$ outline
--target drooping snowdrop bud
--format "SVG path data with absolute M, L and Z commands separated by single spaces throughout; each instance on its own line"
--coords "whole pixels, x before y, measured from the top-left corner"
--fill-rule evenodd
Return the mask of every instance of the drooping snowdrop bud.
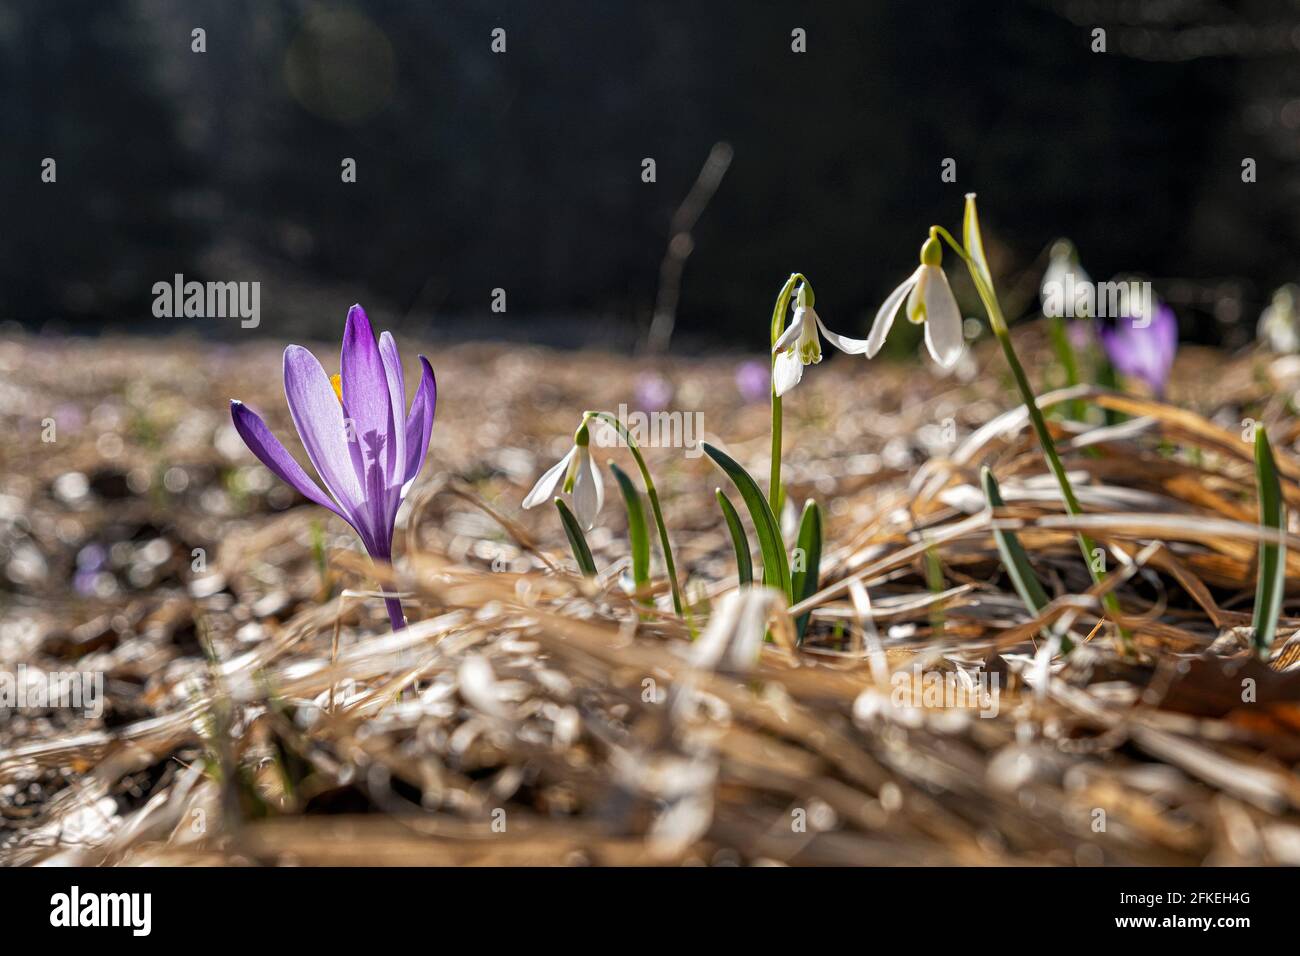
M 1269 305 L 1262 311 L 1257 327 L 1257 338 L 1266 343 L 1272 351 L 1283 354 L 1300 353 L 1300 288 L 1293 284 L 1286 284 L 1275 291 Z
M 589 448 L 590 439 L 588 425 L 585 420 L 575 434 L 573 447 L 560 461 L 543 474 L 523 502 L 525 510 L 552 500 L 561 492 L 571 496 L 573 512 L 585 529 L 590 531 L 603 504 L 603 479 L 591 456 Z
M 905 299 L 907 316 L 913 323 L 924 324 L 926 345 L 933 359 L 944 368 L 951 368 L 961 356 L 964 345 L 961 314 L 942 268 L 942 249 L 938 238 L 932 234 L 921 247 L 919 267 L 891 293 L 877 313 L 866 344 L 866 354 L 872 358 L 879 352 L 898 312 Z
M 1049 263 L 1040 285 L 1040 301 L 1043 315 L 1055 318 L 1087 318 L 1091 316 L 1094 297 L 1090 276 L 1081 266 L 1075 246 L 1067 239 L 1061 238 L 1053 243 L 1049 253 Z
M 797 289 L 793 319 L 773 347 L 774 360 L 772 379 L 775 393 L 779 398 L 801 381 L 803 366 L 820 363 L 822 356 L 820 338 L 824 338 L 837 349 L 848 354 L 860 354 L 868 349 L 866 341 L 845 337 L 832 332 L 825 326 L 813 307 L 814 298 L 810 285 L 803 283 Z

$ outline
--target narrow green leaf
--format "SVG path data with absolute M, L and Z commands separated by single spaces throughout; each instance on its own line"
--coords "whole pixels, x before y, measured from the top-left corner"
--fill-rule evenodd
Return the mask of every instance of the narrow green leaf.
M 994 529 L 993 535 L 1005 568 L 1017 593 L 1031 614 L 1036 615 L 1048 604 L 1050 600 L 1029 561 L 1027 553 L 1013 532 Z M 990 469 L 985 466 L 981 472 L 981 481 L 986 499 L 991 508 L 1001 508 L 1005 505 L 997 482 Z M 1059 634 L 1061 654 L 1068 654 L 1074 647 L 1064 628 L 1057 627 L 1055 632 Z M 1041 631 L 1045 639 L 1050 637 L 1049 630 Z
M 984 251 L 976 206 L 976 197 L 974 193 L 967 193 L 963 221 L 962 242 L 975 265 L 983 281 L 991 293 L 993 289 L 993 282 Z
M 743 586 L 751 584 L 753 576 L 752 559 L 748 539 L 740 518 L 734 506 L 721 488 L 716 488 L 715 495 L 730 533 L 736 558 L 739 584 Z
M 1285 545 L 1261 540 L 1259 545 L 1257 589 L 1252 624 L 1254 629 L 1256 647 L 1261 657 L 1266 657 L 1274 639 L 1285 591 Z M 1277 469 L 1265 429 L 1261 425 L 1256 432 L 1255 450 L 1256 481 L 1259 500 L 1261 528 L 1279 532 L 1285 532 L 1285 511 Z
M 702 443 L 705 452 L 724 471 L 740 493 L 746 505 L 758 537 L 763 561 L 763 577 L 764 583 L 781 591 L 790 599 L 791 591 L 789 568 L 778 524 L 767 501 L 754 480 L 736 461 L 717 448 L 708 443 Z
M 650 580 L 650 542 L 644 508 L 640 494 L 627 474 L 612 461 L 607 463 L 619 486 L 626 507 L 632 579 L 638 595 L 648 595 Z M 648 603 L 650 599 L 646 596 L 642 601 Z
M 559 514 L 574 557 L 582 574 L 587 577 L 595 577 L 597 573 L 593 557 L 580 524 L 562 499 L 557 497 L 555 503 Z
M 821 511 L 816 502 L 810 499 L 805 504 L 801 519 L 795 553 L 802 555 L 802 570 L 798 569 L 801 562 L 796 562 L 791 578 L 791 588 L 794 602 L 798 602 L 810 597 L 818 591 L 819 587 L 823 533 Z M 801 643 L 811 614 L 806 612 L 796 620 L 797 638 Z
M 924 563 L 927 586 L 931 593 L 936 595 L 942 593 L 945 584 L 942 565 L 934 547 L 930 544 L 924 552 Z M 932 635 L 936 637 L 941 637 L 944 630 L 946 616 L 942 604 L 937 601 L 931 605 L 930 616 Z
M 1049 599 L 1030 563 L 1025 550 L 1013 532 L 995 529 L 993 533 L 998 550 L 1005 568 L 1017 593 L 1031 614 L 1037 615 L 1048 604 Z M 989 468 L 984 467 L 981 472 L 981 481 L 986 500 L 991 508 L 1002 508 L 1005 504 L 995 477 Z

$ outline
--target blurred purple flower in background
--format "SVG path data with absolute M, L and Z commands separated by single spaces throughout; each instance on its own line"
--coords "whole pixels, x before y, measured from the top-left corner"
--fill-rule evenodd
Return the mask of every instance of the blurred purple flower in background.
M 1150 322 L 1143 327 L 1132 317 L 1123 317 L 1113 321 L 1102 322 L 1099 327 L 1099 336 L 1109 361 L 1119 373 L 1142 380 L 1158 398 L 1163 395 L 1178 345 L 1178 328 L 1176 316 L 1167 305 L 1160 303 L 1155 306 Z
M 77 593 L 85 597 L 94 596 L 97 592 L 97 586 L 100 582 L 100 576 L 104 573 L 107 563 L 108 553 L 102 545 L 93 542 L 81 548 L 77 555 L 73 586 Z
M 647 411 L 658 411 L 666 409 L 672 399 L 674 392 L 671 382 L 663 376 L 654 372 L 646 372 L 638 375 L 635 381 L 634 394 L 638 410 Z
M 410 412 L 406 415 L 404 378 L 399 353 L 391 333 L 384 332 L 377 343 L 365 310 L 355 304 L 348 313 L 341 353 L 340 374 L 330 378 L 310 350 L 290 344 L 284 352 L 284 388 L 289 409 L 302 444 L 329 494 L 322 490 L 273 435 L 260 417 L 240 401 L 231 400 L 231 412 L 236 430 L 250 450 L 273 473 L 315 503 L 334 512 L 354 528 L 372 559 L 390 562 L 396 513 L 426 457 L 435 412 L 436 385 L 430 363 L 419 355 L 422 375 Z M 395 629 L 405 626 L 399 599 L 386 598 L 387 609 Z
M 76 433 L 85 425 L 86 415 L 76 403 L 67 402 L 59 405 L 54 411 L 54 418 L 59 430 L 70 433 Z
M 757 360 L 747 360 L 737 366 L 735 374 L 735 382 L 744 400 L 750 404 L 768 400 L 771 390 L 771 375 L 769 363 Z

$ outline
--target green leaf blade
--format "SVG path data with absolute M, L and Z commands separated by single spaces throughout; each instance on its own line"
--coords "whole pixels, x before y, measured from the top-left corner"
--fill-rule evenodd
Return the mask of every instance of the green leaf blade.
M 1257 588 L 1252 624 L 1254 629 L 1256 648 L 1261 657 L 1267 658 L 1275 636 L 1285 591 L 1285 544 L 1261 540 L 1259 546 Z M 1256 480 L 1259 502 L 1261 529 L 1285 534 L 1285 508 L 1276 464 L 1265 429 L 1261 425 L 1256 432 L 1255 447 Z
M 587 543 L 581 526 L 572 512 L 561 498 L 556 497 L 555 504 L 576 562 L 582 574 L 586 577 L 595 577 L 597 572 L 593 556 Z
M 820 579 L 820 565 L 823 543 L 823 525 L 820 507 L 811 498 L 805 504 L 801 519 L 796 545 L 797 551 L 804 556 L 803 569 L 792 571 L 791 586 L 793 601 L 797 603 L 809 598 L 818 591 Z M 801 643 L 810 618 L 810 612 L 802 615 L 796 620 L 797 639 Z
M 1049 603 L 1049 599 L 1030 562 L 1026 551 L 1013 532 L 997 529 L 993 530 L 995 542 L 1005 568 L 1017 593 L 1030 613 L 1036 615 Z M 997 509 L 1005 506 L 997 481 L 990 469 L 986 467 L 981 471 L 981 482 L 986 500 L 990 508 Z
M 1050 600 L 1030 562 L 1026 551 L 1014 532 L 994 529 L 995 542 L 1004 566 L 1018 595 L 1029 612 L 1036 617 L 1046 606 Z M 984 467 L 981 472 L 981 482 L 987 503 L 991 509 L 997 509 L 1005 506 L 997 481 L 988 467 Z M 1061 653 L 1068 654 L 1074 646 L 1064 631 L 1058 628 L 1055 632 L 1059 635 Z M 1043 633 L 1046 638 L 1050 636 L 1046 628 Z
M 703 450 L 726 474 L 740 493 L 745 503 L 759 539 L 760 551 L 763 557 L 763 577 L 764 583 L 781 591 L 791 599 L 791 586 L 789 568 L 778 525 L 770 506 L 753 479 L 740 464 L 710 443 L 702 443 Z
M 738 513 L 730 500 L 721 489 L 716 488 L 715 495 L 729 531 L 736 559 L 739 586 L 751 585 L 753 578 L 753 568 L 749 542 Z
M 923 561 L 927 586 L 932 595 L 937 595 L 943 592 L 945 583 L 942 565 L 934 545 L 928 545 L 925 550 Z M 930 616 L 932 634 L 936 637 L 940 637 L 944 634 L 946 616 L 943 605 L 937 601 L 931 605 Z
M 641 496 L 629 476 L 613 462 L 608 462 L 608 467 L 615 478 L 623 498 L 627 517 L 632 579 L 638 594 L 648 594 L 650 582 L 650 541 L 644 507 Z

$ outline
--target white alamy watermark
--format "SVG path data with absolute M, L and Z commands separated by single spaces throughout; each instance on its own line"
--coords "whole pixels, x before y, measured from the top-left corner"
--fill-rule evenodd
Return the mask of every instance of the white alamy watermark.
M 891 676 L 891 702 L 896 707 L 921 707 L 929 709 L 968 709 L 978 711 L 981 718 L 997 717 L 1000 706 L 1000 674 L 983 671 L 928 671 L 921 673 L 910 671 L 898 671 Z
M 683 448 L 687 458 L 698 458 L 703 452 L 701 445 L 703 433 L 703 412 L 663 411 L 645 412 L 628 410 L 626 403 L 620 403 L 617 410 L 618 421 L 639 447 Z M 596 429 L 595 440 L 600 447 L 627 447 L 628 443 L 622 432 L 611 427 Z
M 104 700 L 103 689 L 104 681 L 103 672 L 57 671 L 45 671 L 20 664 L 14 672 L 0 670 L 0 714 L 12 710 L 37 710 L 60 709 L 80 710 L 88 718 L 102 717 Z
M 187 282 L 182 274 L 177 273 L 171 282 L 161 281 L 154 283 L 152 290 L 154 296 L 153 315 L 160 318 L 240 318 L 242 328 L 256 328 L 260 323 L 260 281 L 201 282 L 192 280 Z
M 1054 318 L 1097 317 L 1132 317 L 1135 328 L 1145 328 L 1150 324 L 1153 313 L 1153 295 L 1151 282 L 1138 280 L 1094 282 L 1086 277 L 1077 279 L 1074 272 L 1065 272 L 1062 278 L 1045 282 L 1042 289 L 1043 315 Z
M 145 892 L 125 893 L 82 893 L 77 885 L 73 885 L 68 893 L 56 893 L 51 898 L 50 926 L 62 928 L 91 927 L 129 927 L 135 937 L 143 937 L 151 935 L 152 893 Z

